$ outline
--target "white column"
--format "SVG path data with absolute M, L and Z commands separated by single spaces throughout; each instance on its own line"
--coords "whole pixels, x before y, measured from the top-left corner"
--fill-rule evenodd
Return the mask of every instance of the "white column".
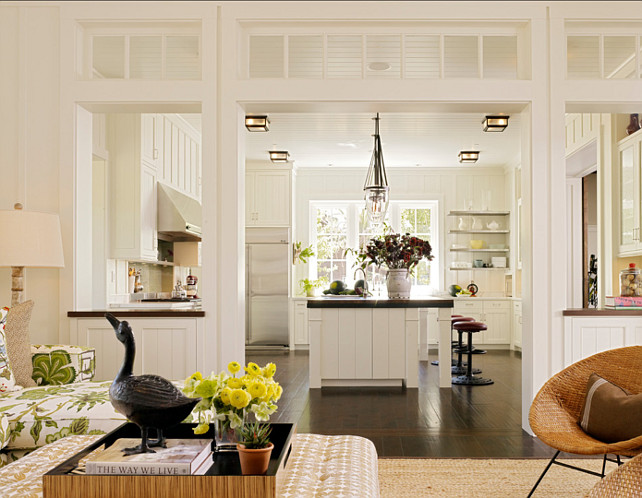
M 452 388 L 451 377 L 451 322 L 452 308 L 439 308 L 438 312 L 439 332 L 438 358 L 439 360 L 439 388 Z
M 418 388 L 418 350 L 419 328 L 420 324 L 418 308 L 406 308 L 405 313 L 406 354 L 405 360 L 406 364 L 405 382 L 407 388 Z
M 321 331 L 322 309 L 308 309 L 309 359 L 309 388 L 321 388 Z

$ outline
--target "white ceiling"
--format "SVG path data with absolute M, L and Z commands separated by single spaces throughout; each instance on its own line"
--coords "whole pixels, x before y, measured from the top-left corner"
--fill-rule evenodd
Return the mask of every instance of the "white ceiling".
M 406 167 L 410 166 L 437 167 L 459 167 L 457 155 L 460 150 L 481 150 L 477 166 L 503 166 L 518 161 L 520 150 L 520 114 L 511 115 L 508 128 L 502 133 L 484 133 L 482 127 L 483 113 L 433 113 L 380 113 L 380 133 L 386 167 Z M 269 132 L 246 132 L 246 161 L 267 161 L 269 150 L 287 150 L 298 167 L 325 167 L 329 165 L 340 167 L 368 166 L 372 155 L 374 126 L 373 113 L 269 113 L 271 123 Z

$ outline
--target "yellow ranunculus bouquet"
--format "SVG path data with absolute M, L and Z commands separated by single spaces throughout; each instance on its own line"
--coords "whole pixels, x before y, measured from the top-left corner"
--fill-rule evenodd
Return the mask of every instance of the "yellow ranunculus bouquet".
M 244 368 L 245 374 L 241 376 L 236 376 L 243 369 L 238 362 L 233 361 L 228 364 L 228 372 L 222 372 L 217 375 L 213 373 L 204 378 L 200 372 L 196 372 L 186 379 L 183 390 L 188 397 L 201 397 L 202 399 L 193 410 L 192 416 L 198 415 L 198 426 L 193 430 L 197 434 L 202 434 L 208 431 L 210 422 L 217 420 L 221 422 L 224 428 L 236 429 L 242 426 L 246 412 L 254 413 L 256 420 L 265 422 L 277 409 L 276 401 L 281 397 L 282 388 L 273 378 L 276 371 L 275 363 L 269 363 L 262 368 L 255 363 L 251 362 Z

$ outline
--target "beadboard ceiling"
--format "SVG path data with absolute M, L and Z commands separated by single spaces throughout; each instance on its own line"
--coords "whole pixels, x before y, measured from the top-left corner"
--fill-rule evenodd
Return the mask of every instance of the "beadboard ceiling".
M 520 114 L 511 115 L 508 129 L 500 133 L 485 133 L 482 129 L 483 113 L 380 113 L 380 133 L 386 167 L 460 167 L 457 156 L 460 150 L 481 150 L 478 166 L 502 166 L 516 162 L 520 153 Z M 340 114 L 270 113 L 270 132 L 246 132 L 246 161 L 267 161 L 269 150 L 287 150 L 298 167 L 343 167 L 368 166 L 372 155 L 374 126 L 373 114 L 358 113 Z
M 482 127 L 483 113 L 426 112 L 422 113 L 380 113 L 380 130 L 386 167 L 460 167 L 457 156 L 460 150 L 480 149 L 480 159 L 474 166 L 501 166 L 517 163 L 520 153 L 520 114 L 516 113 L 511 115 L 508 128 L 502 133 L 484 133 Z M 287 150 L 298 167 L 368 167 L 373 149 L 374 113 L 268 113 L 271 123 L 269 132 L 245 132 L 247 161 L 268 161 L 268 150 Z M 200 131 L 200 114 L 183 114 L 185 118 Z

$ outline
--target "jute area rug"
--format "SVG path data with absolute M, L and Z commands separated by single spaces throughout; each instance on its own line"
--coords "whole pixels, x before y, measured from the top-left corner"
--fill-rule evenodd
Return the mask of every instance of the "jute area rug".
M 378 460 L 381 498 L 423 497 L 441 496 L 456 497 L 526 497 L 549 461 L 542 459 L 430 459 L 424 458 L 400 459 L 382 458 Z M 548 472 L 532 497 L 584 497 L 600 479 L 588 474 L 554 465 Z M 601 472 L 602 461 L 593 459 L 565 460 L 563 462 Z M 615 464 L 607 462 L 607 473 L 616 468 Z

